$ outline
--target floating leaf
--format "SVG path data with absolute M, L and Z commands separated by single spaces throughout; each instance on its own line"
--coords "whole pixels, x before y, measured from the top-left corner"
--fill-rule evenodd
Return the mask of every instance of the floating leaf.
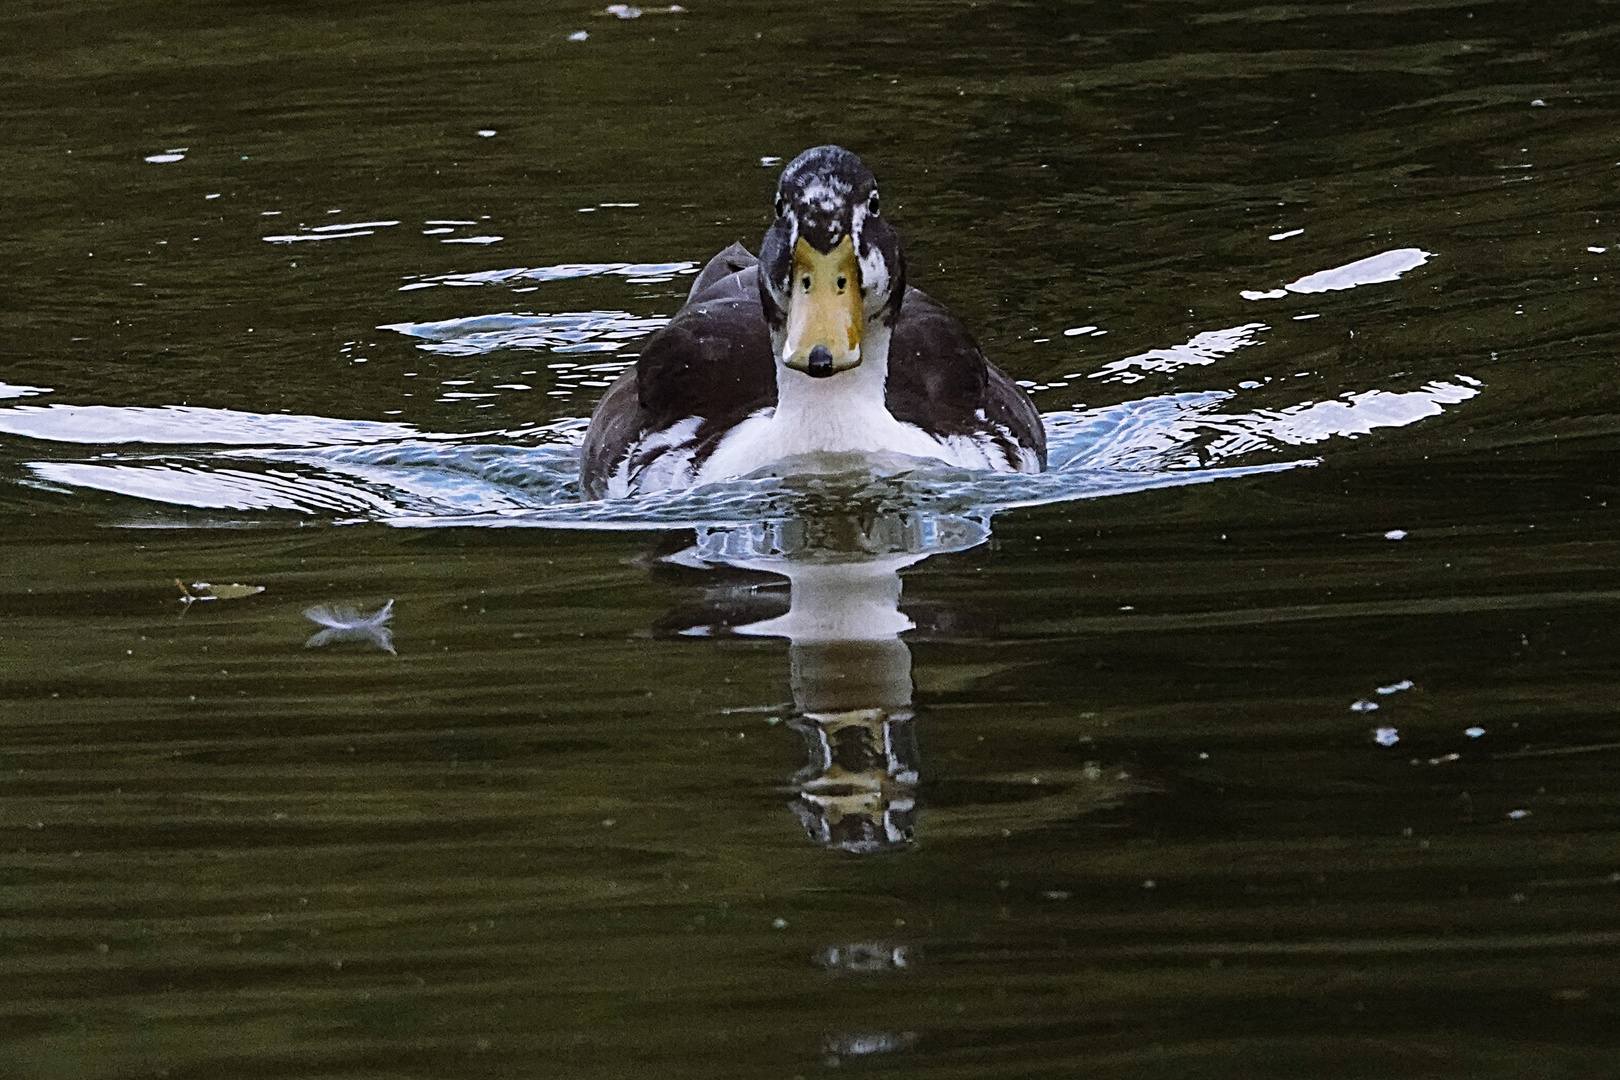
M 224 600 L 242 598 L 264 592 L 266 587 L 236 583 L 217 585 L 205 582 L 194 582 L 188 587 L 181 579 L 175 578 L 175 584 L 182 590 L 181 602 L 187 604 L 205 600 Z

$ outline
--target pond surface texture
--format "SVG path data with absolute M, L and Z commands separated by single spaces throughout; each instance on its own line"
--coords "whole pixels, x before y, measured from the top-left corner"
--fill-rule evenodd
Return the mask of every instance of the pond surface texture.
M 696 1 L 623 19 L 583 3 L 208 4 L 15 1 L 0 8 L 4 292 L 0 324 L 0 1074 L 20 1080 L 568 1077 L 1582 1078 L 1620 1075 L 1620 539 L 1620 79 L 1620 5 L 1602 2 L 1066 3 Z M 950 305 L 1049 418 L 1054 471 L 1022 480 L 926 470 L 893 481 L 754 480 L 632 503 L 579 504 L 572 470 L 583 418 L 717 249 L 763 235 L 780 162 L 825 141 L 850 146 L 875 170 L 917 284 Z M 177 582 L 250 585 L 263 592 L 184 603 Z

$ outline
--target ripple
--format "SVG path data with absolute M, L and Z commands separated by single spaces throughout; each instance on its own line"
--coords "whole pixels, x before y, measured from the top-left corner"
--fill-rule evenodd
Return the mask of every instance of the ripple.
M 287 510 L 345 516 L 388 511 L 394 503 L 383 495 L 341 480 L 271 470 L 249 471 L 183 462 L 166 462 L 108 465 L 72 462 L 39 462 L 30 467 L 41 481 L 192 508 L 248 511 L 261 510 Z
M 262 238 L 265 243 L 291 243 L 305 241 L 323 241 L 374 235 L 376 230 L 363 230 L 323 233 L 283 234 L 266 236 Z
M 352 223 L 336 223 L 312 227 L 301 227 L 299 233 L 270 235 L 262 238 L 263 242 L 283 244 L 310 241 L 322 241 L 374 235 L 378 229 L 400 225 L 399 220 L 378 220 Z
M 20 460 L 29 485 L 51 491 L 97 491 L 173 506 L 241 512 L 284 511 L 341 522 L 371 520 L 412 527 L 459 525 L 626 529 L 762 527 L 748 543 L 770 543 L 770 523 L 824 514 L 931 514 L 940 519 L 983 520 L 1003 509 L 1094 498 L 1291 469 L 1317 463 L 1297 450 L 1418 423 L 1481 394 L 1480 380 L 1460 374 L 1409 390 L 1353 389 L 1333 397 L 1242 409 L 1237 403 L 1252 390 L 1277 395 L 1280 380 L 1244 381 L 1236 388 L 1155 395 L 1100 408 L 1046 412 L 1049 470 L 1037 475 L 981 473 L 894 454 L 891 461 L 829 454 L 789 460 L 739 480 L 618 500 L 582 501 L 577 483 L 578 451 L 588 421 L 574 417 L 516 430 L 453 434 L 425 432 L 409 424 L 176 406 L 20 405 L 0 410 L 0 431 L 50 445 L 164 446 L 160 453 L 105 450 L 91 459 L 46 455 L 48 460 Z M 417 339 L 419 349 L 444 355 L 474 356 L 509 348 L 587 354 L 610 353 L 668 323 L 666 317 L 602 310 L 546 314 L 502 313 L 380 327 Z M 1089 377 L 1122 384 L 1205 365 L 1260 342 L 1265 323 L 1251 322 L 1198 334 L 1182 344 L 1108 362 Z M 474 284 L 615 274 L 683 273 L 695 264 L 604 263 L 509 270 L 434 279 L 437 283 Z M 555 383 L 548 396 L 594 398 L 634 361 L 630 356 L 593 361 L 559 360 L 545 365 Z M 443 379 L 437 400 L 447 406 L 488 408 L 488 398 L 532 389 L 503 371 L 487 382 L 466 371 Z M 1408 248 L 1309 277 L 1323 288 L 1387 279 L 1428 256 Z
M 0 432 L 53 442 L 98 445 L 128 444 L 294 446 L 341 443 L 361 443 L 408 438 L 418 433 L 408 424 L 288 414 L 267 414 L 187 406 L 140 407 L 54 404 L 42 406 L 19 406 L 0 410 Z
M 521 267 L 431 276 L 412 281 L 401 287 L 399 292 L 442 286 L 476 286 L 509 284 L 515 282 L 545 282 L 605 275 L 624 277 L 641 284 L 666 283 L 681 275 L 695 274 L 700 266 L 696 261 L 679 261 L 660 263 L 580 263 L 528 268 Z
M 1281 288 L 1264 291 L 1244 290 L 1239 295 L 1248 300 L 1280 299 L 1289 293 L 1310 294 L 1346 290 L 1364 285 L 1396 281 L 1407 272 L 1427 262 L 1434 254 L 1417 248 L 1403 248 L 1387 251 L 1340 266 L 1307 275 Z
M 400 225 L 399 220 L 379 220 L 375 221 L 348 223 L 337 223 L 314 227 L 308 230 L 313 233 L 329 233 L 350 232 L 363 229 L 373 229 Z
M 1263 343 L 1254 335 L 1269 328 L 1265 323 L 1251 322 L 1234 327 L 1200 333 L 1184 344 L 1165 349 L 1157 349 L 1106 363 L 1086 377 L 1127 384 L 1141 381 L 1150 373 L 1168 374 L 1185 367 L 1208 365 L 1241 348 Z
M 623 311 L 599 310 L 595 311 L 527 314 L 501 313 L 435 321 L 386 324 L 378 327 L 422 340 L 417 348 L 437 354 L 458 356 L 479 355 L 498 350 L 545 350 L 560 353 L 612 352 L 667 325 L 669 317 L 639 317 Z
M 1051 468 L 1039 475 L 981 473 L 897 455 L 874 476 L 871 461 L 830 454 L 794 459 L 738 480 L 620 500 L 580 501 L 577 483 L 578 450 L 587 421 L 570 419 L 519 431 L 458 435 L 424 433 L 402 424 L 187 408 L 19 407 L 0 411 L 0 430 L 48 442 L 230 448 L 158 455 L 106 454 L 95 460 L 39 460 L 23 463 L 37 486 L 100 491 L 173 506 L 248 512 L 278 510 L 342 521 L 373 520 L 411 527 L 458 525 L 628 529 L 744 526 L 765 529 L 746 542 L 780 546 L 768 523 L 827 514 L 930 514 L 969 521 L 1007 509 L 1209 482 L 1312 465 L 1316 458 L 1276 459 L 1292 448 L 1410 425 L 1479 394 L 1474 381 L 1461 376 L 1404 392 L 1368 390 L 1336 399 L 1244 412 L 1231 409 L 1235 391 L 1163 395 L 1103 408 L 1045 414 Z

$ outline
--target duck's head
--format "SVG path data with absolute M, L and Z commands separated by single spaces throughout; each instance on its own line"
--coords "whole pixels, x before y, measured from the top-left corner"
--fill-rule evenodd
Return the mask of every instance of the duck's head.
M 782 172 L 775 199 L 776 218 L 761 244 L 761 297 L 778 365 L 820 379 L 860 366 L 873 335 L 895 325 L 905 288 L 905 270 L 898 237 L 881 215 L 878 188 L 872 173 L 857 156 L 837 146 L 822 146 L 803 152 Z

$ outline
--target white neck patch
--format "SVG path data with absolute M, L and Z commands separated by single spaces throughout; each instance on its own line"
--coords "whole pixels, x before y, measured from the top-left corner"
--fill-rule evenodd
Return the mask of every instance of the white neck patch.
M 890 287 L 890 278 L 887 264 L 882 253 L 875 244 L 867 246 L 864 241 L 864 227 L 869 211 L 864 203 L 853 208 L 852 223 L 852 236 L 856 251 L 865 303 L 865 318 L 874 318 L 882 309 L 881 298 L 886 297 Z

